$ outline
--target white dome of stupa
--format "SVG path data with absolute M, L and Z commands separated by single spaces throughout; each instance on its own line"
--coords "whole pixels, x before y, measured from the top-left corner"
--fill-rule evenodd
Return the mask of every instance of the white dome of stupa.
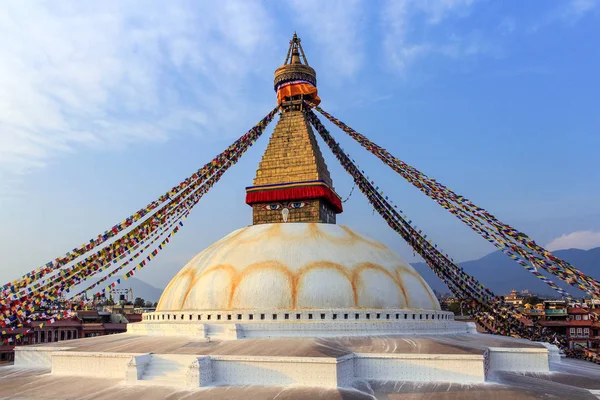
M 342 225 L 315 223 L 277 223 L 250 226 L 233 232 L 198 254 L 173 278 L 163 293 L 156 311 L 286 309 L 347 309 L 351 308 L 386 309 L 411 309 L 440 310 L 439 304 L 431 288 L 413 268 L 397 254 L 381 243 L 361 235 Z

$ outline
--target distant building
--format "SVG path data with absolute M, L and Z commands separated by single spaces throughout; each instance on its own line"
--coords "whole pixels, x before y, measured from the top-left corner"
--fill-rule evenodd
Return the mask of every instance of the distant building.
M 534 305 L 530 304 L 523 304 L 525 296 L 523 291 L 519 294 L 516 290 L 512 290 L 510 294 L 505 296 L 505 300 L 520 310 L 527 319 L 538 325 L 546 327 L 566 337 L 570 349 L 596 353 L 600 353 L 600 300 L 592 299 L 586 300 L 582 303 L 569 303 L 564 300 L 545 300 Z M 485 332 L 484 328 L 478 327 L 479 332 Z
M 545 301 L 544 318 L 539 320 L 538 324 L 546 327 L 566 336 L 569 344 L 569 348 L 577 350 L 588 350 L 594 352 L 598 352 L 600 347 L 600 322 L 597 321 L 600 316 L 600 309 L 593 309 L 585 307 L 569 305 L 564 301 Z
M 125 332 L 128 321 L 122 314 L 114 314 L 110 312 L 94 310 L 96 311 L 83 311 L 76 313 L 81 322 L 82 337 L 93 337 Z
M 524 308 L 522 311 L 525 316 L 532 321 L 537 321 L 541 319 L 545 319 L 545 315 L 544 304 L 542 303 L 538 303 L 534 305 L 529 304 L 525 304 Z
M 16 329 L 9 336 L 13 341 L 8 345 L 0 346 L 0 363 L 14 361 L 14 347 L 17 346 L 56 342 L 81 338 L 94 337 L 126 332 L 128 323 L 140 322 L 142 318 L 141 312 L 136 313 L 133 306 L 119 309 L 124 313 L 117 313 L 117 305 L 114 312 L 109 311 L 89 310 L 78 311 L 75 317 L 58 320 L 51 324 L 45 321 L 35 321 L 29 326 Z
M 584 301 L 584 305 L 588 306 L 590 308 L 600 308 L 600 299 L 585 299 Z
M 524 297 L 521 295 L 517 293 L 517 291 L 513 289 L 510 294 L 504 297 L 505 301 L 506 302 L 516 307 L 519 307 L 523 305 L 524 301 Z

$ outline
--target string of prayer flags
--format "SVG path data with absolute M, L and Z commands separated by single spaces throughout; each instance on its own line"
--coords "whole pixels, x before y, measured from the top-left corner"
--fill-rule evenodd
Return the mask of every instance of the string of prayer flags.
M 600 295 L 600 282 L 584 274 L 568 263 L 559 259 L 538 245 L 525 234 L 501 222 L 484 209 L 475 205 L 467 199 L 455 193 L 440 183 L 393 156 L 388 152 L 317 106 L 318 111 L 370 152 L 397 172 L 416 187 L 472 228 L 476 226 L 480 229 L 477 232 L 489 241 L 499 243 L 506 248 L 528 260 L 533 259 L 532 263 L 542 268 L 571 285 L 591 295 Z M 539 274 L 534 274 L 564 296 L 567 292 L 557 290 L 557 286 L 547 279 L 543 280 Z M 496 238 L 489 233 L 497 232 Z
M 156 200 L 136 212 L 103 233 L 67 253 L 24 275 L 20 279 L 9 282 L 2 286 L 2 291 L 14 292 L 19 289 L 27 287 L 30 283 L 55 270 L 60 268 L 101 245 L 142 219 L 165 202 L 171 203 L 174 198 L 181 199 L 187 195 L 186 190 L 195 185 L 199 179 L 204 181 L 218 169 L 242 148 L 253 143 L 263 132 L 267 125 L 271 122 L 278 110 L 277 106 L 257 124 L 216 157 L 178 185 L 174 187 Z
M 173 217 L 181 214 L 185 217 L 205 193 L 220 179 L 227 169 L 236 164 L 240 157 L 252 146 L 275 116 L 279 107 L 276 107 L 256 125 L 215 158 L 187 179 L 152 203 L 87 243 L 44 265 L 24 275 L 21 279 L 10 282 L 4 285 L 0 294 L 0 326 L 5 327 L 22 325 L 22 321 L 33 320 L 40 315 L 38 309 L 51 307 L 61 299 L 63 293 L 70 293 L 72 288 L 101 271 L 113 266 L 136 250 L 153 237 L 164 227 L 169 225 Z M 156 256 L 168 242 L 167 238 L 143 260 L 143 264 L 137 264 L 139 269 Z M 98 251 L 84 258 L 82 257 L 97 247 L 101 247 Z M 66 266 L 81 257 L 71 268 Z M 179 219 L 175 232 L 183 224 Z M 131 259 L 138 257 L 141 252 L 137 252 Z

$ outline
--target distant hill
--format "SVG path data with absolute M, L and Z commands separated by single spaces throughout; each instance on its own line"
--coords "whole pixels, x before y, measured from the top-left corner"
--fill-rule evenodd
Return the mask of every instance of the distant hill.
M 479 259 L 460 263 L 461 267 L 498 295 L 508 294 L 512 289 L 521 290 L 527 289 L 533 293 L 553 296 L 557 293 L 521 266 L 500 251 L 496 251 Z M 600 247 L 588 250 L 572 249 L 554 251 L 554 255 L 568 262 L 587 275 L 600 281 Z M 450 292 L 447 288 L 425 263 L 414 263 L 413 265 L 434 290 L 443 293 Z M 547 277 L 559 286 L 575 296 L 583 296 L 583 293 L 570 286 L 563 283 L 555 276 L 542 271 Z
M 127 280 L 121 279 L 121 284 L 117 286 L 120 288 L 132 288 L 134 297 L 140 297 L 147 301 L 156 302 L 158 301 L 161 295 L 163 290 L 155 287 L 139 279 L 132 277 Z

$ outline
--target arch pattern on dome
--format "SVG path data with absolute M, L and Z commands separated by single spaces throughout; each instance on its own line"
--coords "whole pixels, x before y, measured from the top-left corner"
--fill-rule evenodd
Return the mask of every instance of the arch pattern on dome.
M 247 309 L 260 308 L 287 309 L 336 308 L 414 308 L 440 310 L 439 304 L 428 285 L 414 269 L 384 245 L 374 240 L 365 238 L 345 226 L 310 223 L 256 225 L 235 231 L 197 255 L 171 281 L 161 297 L 157 310 Z

